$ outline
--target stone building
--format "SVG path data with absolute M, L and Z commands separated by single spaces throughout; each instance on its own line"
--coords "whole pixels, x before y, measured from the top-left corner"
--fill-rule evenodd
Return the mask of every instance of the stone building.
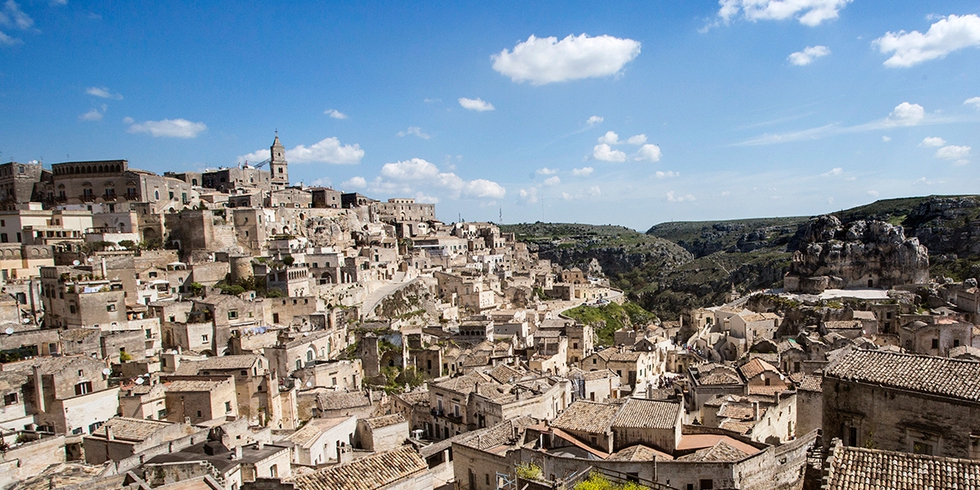
M 378 452 L 392 450 L 404 444 L 409 436 L 409 424 L 401 414 L 396 413 L 388 415 L 357 420 L 357 429 L 355 436 L 359 448 Z
M 85 449 L 85 462 L 91 464 L 98 465 L 108 461 L 121 461 L 152 447 L 199 432 L 201 430 L 183 423 L 171 423 L 153 420 L 121 417 L 113 417 L 98 429 L 89 435 L 83 437 L 83 445 Z
M 855 350 L 841 359 L 825 373 L 822 384 L 824 445 L 828 447 L 832 438 L 839 438 L 848 446 L 875 447 L 879 449 L 960 458 L 980 459 L 980 362 L 877 351 Z
M 390 490 L 431 490 L 433 486 L 432 475 L 425 461 L 413 447 L 405 446 L 391 451 L 380 453 L 339 465 L 296 477 L 293 481 L 293 490 L 318 490 L 328 488 L 338 490 L 359 490 L 368 488 Z
M 28 400 L 28 411 L 34 414 L 36 426 L 40 429 L 61 434 L 90 434 L 117 413 L 119 387 L 108 387 L 108 369 L 102 361 L 85 356 L 70 356 L 68 357 L 42 358 L 33 367 L 32 375 L 25 386 L 25 395 Z
M 219 418 L 238 418 L 238 408 L 235 382 L 232 376 L 172 376 L 164 380 L 166 388 L 167 420 L 173 422 L 181 422 L 187 419 L 196 424 L 213 420 Z
M 42 171 L 42 164 L 38 162 L 20 163 L 14 161 L 0 165 L 0 209 L 15 209 L 17 204 L 40 200 L 39 190 L 36 186 L 41 182 Z

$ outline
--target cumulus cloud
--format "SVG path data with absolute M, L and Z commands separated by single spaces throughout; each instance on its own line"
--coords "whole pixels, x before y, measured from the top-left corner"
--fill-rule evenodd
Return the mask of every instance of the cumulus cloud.
M 887 136 L 882 136 L 882 142 L 884 142 L 886 143 L 891 141 L 892 139 L 891 137 Z
M 912 104 L 908 102 L 904 102 L 895 107 L 886 120 L 886 125 L 897 126 L 913 126 L 921 122 L 925 116 L 924 108 L 918 104 Z
M 457 100 L 461 106 L 466 109 L 480 112 L 487 111 L 491 111 L 495 110 L 494 106 L 490 103 L 483 100 L 479 98 L 473 99 L 462 97 Z
M 491 56 L 493 69 L 519 83 L 526 82 L 536 85 L 587 78 L 608 76 L 620 73 L 625 64 L 633 60 L 640 52 L 641 44 L 633 39 L 622 39 L 607 35 L 591 37 L 584 33 L 578 36 L 569 35 L 560 41 L 555 37 L 539 38 L 532 34 L 526 41 L 516 44 L 513 50 L 504 49 L 499 53 Z
M 102 104 L 99 108 L 95 108 L 79 116 L 79 120 L 86 121 L 101 121 L 107 109 L 107 104 Z
M 696 201 L 696 197 L 690 194 L 682 195 L 684 196 L 678 195 L 673 191 L 669 191 L 666 195 L 667 200 L 671 202 L 685 202 Z
M 976 97 L 973 97 L 968 99 L 964 101 L 964 105 L 966 105 L 973 106 L 975 109 L 980 110 L 980 96 Z
M 840 10 L 853 0 L 720 0 L 718 16 L 726 24 L 741 14 L 744 19 L 754 22 L 760 20 L 783 20 L 795 17 L 802 25 L 815 26 L 825 21 L 838 18 Z
M 592 157 L 597 160 L 611 162 L 624 162 L 626 159 L 626 154 L 621 151 L 612 149 L 608 144 L 603 143 L 595 146 L 592 153 Z
M 337 137 L 328 137 L 310 146 L 298 145 L 291 149 L 287 149 L 285 155 L 286 160 L 291 163 L 318 163 L 341 164 L 359 164 L 364 155 L 364 150 L 360 148 L 358 144 L 348 145 L 342 145 Z M 237 157 L 239 162 L 250 161 L 261 161 L 269 158 L 269 149 L 260 149 L 248 154 Z
M 432 136 L 423 132 L 420 127 L 414 126 L 409 126 L 406 130 L 397 132 L 397 136 L 402 137 L 409 135 L 414 135 L 420 138 L 424 139 L 428 139 Z
M 538 202 L 537 191 L 539 190 L 535 187 L 531 187 L 526 189 L 520 189 L 518 192 L 519 200 L 526 204 L 534 204 Z
M 620 144 L 618 134 L 613 131 L 608 131 L 608 132 L 599 138 L 597 142 L 610 145 Z
M 593 115 L 585 122 L 590 126 L 601 123 L 604 119 L 603 117 L 599 116 Z
M 107 99 L 120 100 L 124 99 L 122 95 L 117 93 L 113 93 L 106 87 L 90 87 L 86 89 L 86 94 Z
M 657 171 L 655 174 L 656 178 L 661 179 L 677 177 L 680 175 L 679 172 L 669 171 L 663 172 L 665 171 Z
M 477 179 L 470 181 L 466 181 L 454 173 L 442 171 L 434 164 L 418 157 L 413 159 L 385 164 L 376 179 L 369 183 L 369 187 L 375 192 L 398 192 L 402 193 L 425 192 L 431 195 L 441 194 L 455 200 L 460 197 L 473 198 L 501 198 L 505 196 L 507 190 L 496 182 L 484 179 Z
M 359 176 L 355 176 L 348 180 L 341 183 L 341 187 L 345 188 L 362 189 L 366 187 L 367 183 L 365 178 Z
M 553 169 L 545 167 L 546 168 L 543 168 L 537 169 L 535 173 L 538 175 L 554 175 L 558 173 L 558 169 Z
M 662 156 L 662 153 L 658 145 L 653 144 L 646 144 L 642 145 L 633 159 L 636 161 L 643 161 L 656 162 L 660 160 Z
M 961 16 L 950 15 L 933 23 L 925 34 L 918 31 L 907 32 L 901 31 L 896 33 L 890 32 L 872 42 L 882 54 L 894 53 L 883 64 L 889 67 L 910 67 L 926 61 L 945 57 L 951 52 L 970 47 L 980 46 L 980 18 L 975 13 Z
M 841 167 L 836 167 L 827 172 L 823 174 L 821 174 L 821 176 L 826 177 L 832 177 L 839 176 L 843 175 L 844 171 Z
M 869 196 L 877 198 L 879 196 L 879 192 L 875 190 L 871 190 L 867 191 L 867 193 Z
M 601 190 L 599 186 L 591 186 L 588 191 L 589 195 L 595 197 L 601 195 Z
M 562 182 L 561 181 L 560 177 L 556 176 L 552 176 L 544 181 L 544 185 L 547 186 L 554 186 L 558 185 Z
M 940 147 L 946 144 L 945 140 L 939 137 L 925 137 L 919 146 L 926 147 Z
M 571 171 L 574 176 L 586 176 L 591 175 L 594 171 L 593 167 L 583 167 L 581 168 L 576 168 Z
M 961 160 L 966 158 L 970 154 L 971 148 L 970 146 L 958 146 L 950 145 L 938 149 L 934 156 L 936 159 L 953 160 Z
M 154 137 L 163 137 L 189 139 L 197 137 L 201 133 L 205 131 L 208 127 L 202 122 L 192 122 L 181 118 L 176 119 L 165 119 L 157 121 L 145 121 L 141 123 L 135 123 L 131 124 L 128 130 L 129 133 L 147 133 Z
M 330 115 L 328 116 L 335 119 L 347 119 L 349 116 L 337 110 L 333 109 L 329 109 L 323 112 L 325 113 L 324 114 Z
M 638 134 L 631 137 L 627 139 L 627 144 L 638 145 L 642 145 L 647 142 L 647 138 L 645 134 Z
M 798 66 L 805 66 L 811 64 L 816 59 L 831 54 L 829 47 L 818 45 L 816 46 L 807 46 L 803 51 L 791 53 L 788 58 L 791 64 Z

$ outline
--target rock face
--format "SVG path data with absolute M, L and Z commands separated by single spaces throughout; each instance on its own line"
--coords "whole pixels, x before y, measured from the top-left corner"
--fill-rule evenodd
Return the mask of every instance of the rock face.
M 902 227 L 875 220 L 857 220 L 844 225 L 834 216 L 825 215 L 811 219 L 801 227 L 791 242 L 796 247 L 790 271 L 784 279 L 784 288 L 788 291 L 801 291 L 815 293 L 830 288 L 865 287 L 888 288 L 908 284 L 921 284 L 929 281 L 929 265 L 928 250 L 915 238 L 906 238 Z

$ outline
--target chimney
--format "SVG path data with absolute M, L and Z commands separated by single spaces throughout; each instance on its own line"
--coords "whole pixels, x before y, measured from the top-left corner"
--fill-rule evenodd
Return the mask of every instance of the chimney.
M 111 425 L 106 425 L 106 437 L 107 441 L 115 440 L 115 439 Z
M 264 447 L 264 443 L 262 440 L 258 440 L 260 441 L 257 441 L 257 450 L 262 450 Z
M 753 402 L 752 403 L 753 407 L 754 421 L 759 421 L 760 417 L 760 415 L 759 402 L 755 401 Z
M 36 403 L 37 409 L 39 413 L 46 413 L 46 406 L 42 381 L 42 377 L 39 371 L 39 366 L 35 365 L 33 368 L 33 374 Z
M 243 446 L 239 445 L 235 447 L 234 454 L 234 460 L 238 460 L 242 459 L 242 447 Z

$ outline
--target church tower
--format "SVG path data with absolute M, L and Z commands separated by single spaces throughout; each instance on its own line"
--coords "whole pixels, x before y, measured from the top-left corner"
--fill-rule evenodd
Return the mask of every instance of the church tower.
M 275 139 L 270 149 L 271 156 L 269 166 L 271 177 L 271 190 L 281 190 L 289 186 L 288 171 L 288 165 L 285 159 L 285 150 L 278 137 L 277 133 Z

